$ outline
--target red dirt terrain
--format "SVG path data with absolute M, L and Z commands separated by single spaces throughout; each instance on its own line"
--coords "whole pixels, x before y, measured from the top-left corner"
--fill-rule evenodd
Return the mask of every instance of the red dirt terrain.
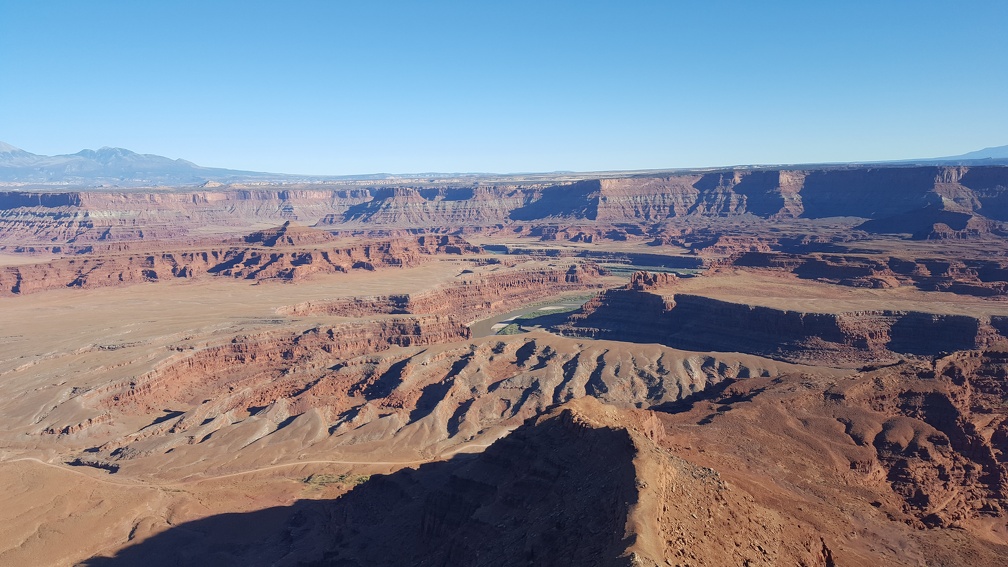
M 37 565 L 1002 565 L 1008 562 L 1008 200 L 1008 167 L 849 167 L 798 170 L 748 169 L 620 176 L 430 182 L 417 180 L 146 191 L 11 192 L 0 194 L 0 480 L 10 489 L 0 496 L 0 564 Z

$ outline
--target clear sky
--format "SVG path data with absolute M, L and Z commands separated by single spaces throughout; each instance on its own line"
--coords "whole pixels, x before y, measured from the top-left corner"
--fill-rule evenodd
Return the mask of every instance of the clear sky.
M 950 155 L 1008 143 L 1008 11 L 1007 1 L 772 1 L 532 2 L 211 1 L 0 0 L 0 140 L 35 153 L 56 154 L 109 145 L 190 160 L 202 165 L 266 171 L 315 174 L 601 170 L 895 159 Z

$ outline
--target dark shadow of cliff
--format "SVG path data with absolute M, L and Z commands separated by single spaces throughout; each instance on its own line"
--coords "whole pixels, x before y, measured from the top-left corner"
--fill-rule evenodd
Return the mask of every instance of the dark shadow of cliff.
M 80 564 L 93 567 L 204 565 L 329 565 L 336 566 L 395 565 L 560 565 L 625 565 L 620 557 L 628 544 L 625 528 L 628 509 L 636 499 L 633 444 L 625 429 L 586 428 L 556 415 L 535 425 L 528 423 L 478 455 L 458 454 L 449 460 L 373 477 L 336 500 L 302 500 L 288 507 L 276 507 L 248 513 L 223 514 L 179 525 L 123 549 L 110 557 L 95 557 Z
M 539 198 L 513 210 L 509 214 L 509 219 L 517 221 L 527 221 L 558 217 L 596 220 L 598 213 L 600 185 L 599 180 L 585 180 L 566 185 L 549 187 L 543 190 Z
M 670 401 L 650 407 L 649 410 L 672 414 L 691 412 L 697 404 L 709 403 L 715 413 L 707 416 L 700 422 L 708 422 L 713 415 L 729 411 L 737 404 L 752 402 L 756 397 L 765 392 L 771 383 L 779 383 L 782 379 L 763 376 L 736 379 L 726 378 L 705 388 L 674 401 Z

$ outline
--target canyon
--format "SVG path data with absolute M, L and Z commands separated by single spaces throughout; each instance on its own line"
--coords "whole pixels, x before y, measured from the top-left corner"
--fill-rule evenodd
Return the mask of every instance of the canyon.
M 204 187 L 65 190 L 26 188 L 0 194 L 0 479 L 12 489 L 0 497 L 0 563 L 39 565 L 528 565 L 1002 565 L 1008 557 L 1008 166 L 870 166 L 849 165 L 580 175 L 215 183 Z

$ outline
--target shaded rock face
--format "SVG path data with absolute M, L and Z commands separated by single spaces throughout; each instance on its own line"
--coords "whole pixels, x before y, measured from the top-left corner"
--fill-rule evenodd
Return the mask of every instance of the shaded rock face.
M 596 180 L 573 183 L 569 186 L 548 188 L 540 192 L 535 192 L 528 194 L 524 205 L 511 211 L 508 216 L 511 220 L 524 221 L 554 217 L 559 218 L 579 218 L 594 220 L 598 218 L 601 189 L 600 182 Z
M 830 395 L 850 405 L 866 408 L 862 413 L 838 414 L 847 431 L 862 447 L 874 452 L 875 460 L 856 463 L 857 467 L 884 479 L 903 502 L 902 507 L 918 526 L 948 526 L 970 518 L 1003 515 L 1008 498 L 1008 414 L 1004 407 L 1008 354 L 1002 351 L 980 351 L 956 354 L 936 361 L 933 371 L 905 367 L 895 373 L 874 372 L 875 380 L 833 389 Z
M 938 206 L 930 206 L 917 210 L 898 214 L 894 216 L 870 220 L 854 228 L 874 233 L 901 234 L 911 234 L 912 238 L 919 240 L 958 239 L 980 237 L 991 233 L 993 228 L 991 221 L 972 213 L 946 209 Z
M 537 333 L 520 336 L 483 338 L 467 344 L 468 328 L 445 316 L 402 317 L 313 328 L 297 333 L 270 333 L 237 338 L 230 343 L 176 355 L 147 374 L 98 388 L 71 392 L 65 403 L 74 408 L 85 408 L 96 417 L 82 423 L 60 421 L 57 410 L 34 426 L 37 435 L 59 435 L 92 448 L 79 457 L 123 469 L 155 463 L 163 473 L 182 475 L 205 470 L 204 457 L 225 451 L 239 459 L 266 450 L 277 459 L 294 458 L 305 451 L 326 453 L 365 450 L 377 461 L 385 454 L 427 456 L 512 427 L 557 405 L 588 396 L 623 406 L 649 407 L 674 402 L 727 379 L 778 375 L 792 366 L 742 355 L 712 355 L 680 352 L 658 345 L 575 341 Z M 126 417 L 157 414 L 169 412 L 140 430 L 119 430 L 116 425 Z
M 170 565 L 211 557 L 221 565 L 571 565 L 658 565 L 677 560 L 716 565 L 745 564 L 776 564 L 827 565 L 828 550 L 820 537 L 805 525 L 787 525 L 779 514 L 755 503 L 749 495 L 726 485 L 715 470 L 692 465 L 662 447 L 663 427 L 653 414 L 621 410 L 588 399 L 572 402 L 530 420 L 477 455 L 464 455 L 383 476 L 375 476 L 336 501 L 299 502 L 290 508 L 214 517 L 179 526 L 107 558 L 93 558 L 84 564 L 94 566 L 131 564 Z M 251 522 L 265 532 L 255 541 L 238 526 Z M 726 541 L 708 542 L 714 532 L 728 534 Z
M 554 329 L 566 335 L 647 343 L 657 343 L 688 350 L 742 352 L 797 362 L 813 362 L 848 365 L 867 360 L 894 360 L 897 354 L 925 355 L 929 356 L 982 347 L 1006 339 L 998 330 L 1000 318 L 978 318 L 961 315 L 942 315 L 910 311 L 873 310 L 843 313 L 808 313 L 735 303 L 689 294 L 665 295 L 640 283 L 645 277 L 636 275 L 626 288 L 606 290 Z
M 810 172 L 805 178 L 801 192 L 804 216 L 815 218 L 838 216 L 863 217 L 866 210 L 872 211 L 871 218 L 888 216 L 941 201 L 940 195 L 934 192 L 937 177 L 942 173 L 942 168 L 930 167 L 911 168 L 860 168 L 849 170 L 831 170 Z
M 441 187 L 379 186 L 323 190 L 318 189 L 202 191 L 187 193 L 117 193 L 95 192 L 59 193 L 0 193 L 0 243 L 10 245 L 44 245 L 185 236 L 198 227 L 215 226 L 223 227 L 290 220 L 330 228 L 397 227 L 426 228 L 498 227 L 524 223 L 540 225 L 574 222 L 590 225 L 588 229 L 562 235 L 569 239 L 589 239 L 604 234 L 626 238 L 651 223 L 680 218 L 717 218 L 751 216 L 770 219 L 856 217 L 880 220 L 866 228 L 887 232 L 908 230 L 919 237 L 969 237 L 991 230 L 986 219 L 1008 222 L 1008 167 L 859 167 L 807 170 L 730 170 L 666 176 L 641 176 L 560 183 L 520 183 Z
M 813 254 L 803 255 L 768 252 L 744 252 L 728 262 L 733 266 L 748 268 L 768 268 L 786 271 L 805 279 L 811 279 L 855 287 L 886 288 L 911 285 L 925 291 L 948 291 L 960 294 L 980 296 L 996 296 L 1008 294 L 1008 262 L 1001 259 L 973 259 L 876 257 L 872 258 L 854 255 Z
M 475 458 L 460 458 L 387 477 L 373 479 L 348 496 L 339 508 L 346 511 L 331 522 L 315 523 L 319 515 L 304 518 L 312 536 L 329 539 L 329 549 L 323 552 L 319 564 L 374 565 L 552 565 L 631 564 L 624 556 L 632 536 L 626 533 L 627 515 L 637 499 L 633 461 L 636 449 L 628 430 L 592 426 L 570 409 L 516 431 Z
M 566 268 L 511 271 L 498 274 L 492 273 L 420 293 L 373 297 L 357 297 L 338 300 L 309 302 L 292 306 L 282 311 L 286 314 L 301 316 L 319 314 L 353 317 L 380 314 L 442 314 L 454 316 L 463 321 L 469 321 L 567 292 L 597 289 L 602 287 L 599 277 L 603 273 L 595 264 L 587 263 Z
M 46 208 L 69 207 L 77 207 L 82 205 L 81 193 L 50 193 L 28 192 L 0 192 L 0 209 L 5 211 L 22 208 L 39 207 Z

